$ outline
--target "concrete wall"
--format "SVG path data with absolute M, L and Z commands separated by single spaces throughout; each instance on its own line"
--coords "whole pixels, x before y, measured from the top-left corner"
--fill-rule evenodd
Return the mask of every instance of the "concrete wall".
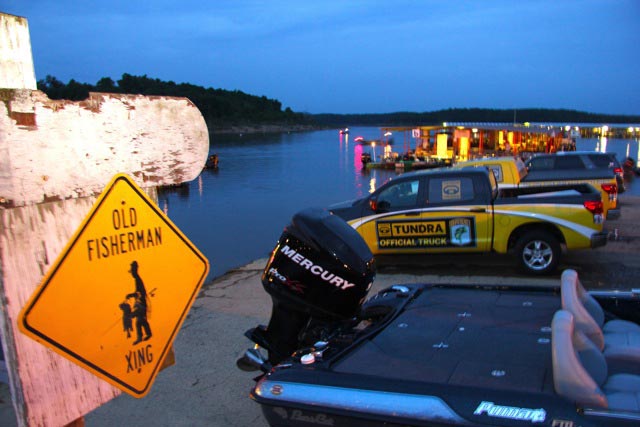
M 10 209 L 0 209 L 0 257 L 2 272 L 0 291 L 6 299 L 0 322 L 15 414 L 18 426 L 65 426 L 120 394 L 119 390 L 18 331 L 18 314 L 58 256 L 75 230 L 95 201 L 95 196 L 77 199 L 33 205 Z
M 141 187 L 171 184 L 193 180 L 200 173 L 208 155 L 208 130 L 200 111 L 187 98 L 155 97 L 94 93 L 86 100 L 78 102 L 51 100 L 40 91 L 0 89 L 0 204 L 14 206 L 93 195 L 99 193 L 114 174 L 120 172 L 130 174 Z
M 0 56 L 2 63 L 2 67 L 0 67 L 0 88 L 37 89 L 34 66 L 32 56 L 28 23 L 26 18 L 0 13 Z

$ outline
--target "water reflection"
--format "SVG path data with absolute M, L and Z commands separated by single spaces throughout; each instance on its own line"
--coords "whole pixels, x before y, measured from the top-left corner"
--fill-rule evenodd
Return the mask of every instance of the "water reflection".
M 362 159 L 363 149 L 361 144 L 356 144 L 354 147 L 354 170 L 360 170 L 363 168 L 363 164 Z
M 370 179 L 369 186 L 369 193 L 372 193 L 377 189 L 376 184 L 377 181 L 376 181 L 375 177 L 373 177 Z
M 599 141 L 597 146 L 596 147 L 596 151 L 602 152 L 603 153 L 607 152 L 607 138 L 606 136 L 602 136 Z

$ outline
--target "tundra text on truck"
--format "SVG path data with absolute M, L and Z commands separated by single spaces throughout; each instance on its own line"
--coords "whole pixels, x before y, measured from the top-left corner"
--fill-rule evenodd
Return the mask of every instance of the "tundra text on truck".
M 589 184 L 508 189 L 508 196 L 500 192 L 494 175 L 486 168 L 438 169 L 404 174 L 392 180 L 367 197 L 330 206 L 328 210 L 344 219 L 363 237 L 373 254 L 492 252 L 515 254 L 521 267 L 530 274 L 543 274 L 554 270 L 558 263 L 563 247 L 568 250 L 599 247 L 606 244 L 606 235 L 603 231 L 602 203 L 600 193 Z

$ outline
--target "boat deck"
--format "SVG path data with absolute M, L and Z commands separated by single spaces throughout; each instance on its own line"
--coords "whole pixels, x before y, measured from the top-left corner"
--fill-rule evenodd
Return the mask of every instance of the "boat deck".
M 551 322 L 553 315 L 560 307 L 559 296 L 546 292 L 505 292 L 476 289 L 427 288 L 393 322 L 374 338 L 364 343 L 333 366 L 333 372 L 363 375 L 370 378 L 377 377 L 383 380 L 395 380 L 486 388 L 505 391 L 509 390 L 532 393 L 553 393 L 551 350 Z

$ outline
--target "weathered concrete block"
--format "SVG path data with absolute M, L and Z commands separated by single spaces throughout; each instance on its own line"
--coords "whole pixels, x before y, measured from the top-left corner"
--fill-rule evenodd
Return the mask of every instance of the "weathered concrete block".
M 97 93 L 91 93 L 88 99 L 79 102 L 51 100 L 41 91 L 0 89 L 0 201 L 6 206 L 18 206 L 45 201 L 65 199 L 98 194 L 116 173 L 128 173 L 142 187 L 176 184 L 192 180 L 198 176 L 205 164 L 209 149 L 208 129 L 200 112 L 192 102 L 185 98 Z
M 119 390 L 80 367 L 19 332 L 17 326 L 19 312 L 36 289 L 42 278 L 55 261 L 77 227 L 90 210 L 96 198 L 87 197 L 78 199 L 38 204 L 10 209 L 0 209 L 0 294 L 3 298 L 2 312 L 0 316 L 0 331 L 5 342 L 5 358 L 7 362 L 18 426 L 64 426 L 120 394 Z
M 2 64 L 0 67 L 0 88 L 37 89 L 34 66 L 33 62 L 28 24 L 27 20 L 22 17 L 0 13 L 0 60 Z

